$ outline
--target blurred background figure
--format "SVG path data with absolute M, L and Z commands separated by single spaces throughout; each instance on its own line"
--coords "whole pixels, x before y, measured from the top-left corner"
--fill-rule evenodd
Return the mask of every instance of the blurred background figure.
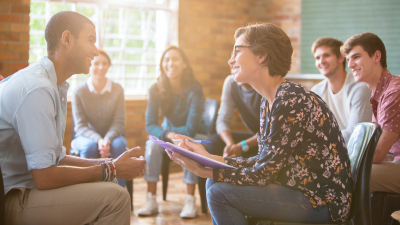
M 206 133 L 206 128 L 202 119 L 203 107 L 204 101 L 203 88 L 194 77 L 193 71 L 185 54 L 181 48 L 174 46 L 170 46 L 163 52 L 160 63 L 160 68 L 161 74 L 156 83 L 150 89 L 147 109 L 146 114 L 146 130 L 148 134 L 170 143 L 177 133 L 203 140 L 207 138 L 205 135 L 198 135 Z M 144 177 L 148 184 L 147 199 L 143 207 L 137 211 L 138 215 L 143 216 L 147 216 L 158 212 L 158 205 L 156 201 L 156 189 L 162 164 L 162 159 L 165 153 L 164 149 L 156 144 L 152 141 L 148 140 L 146 143 L 146 149 L 145 156 L 146 162 L 145 175 Z M 195 218 L 197 213 L 194 194 L 195 186 L 198 181 L 198 177 L 184 168 L 184 177 L 183 181 L 187 184 L 187 195 L 183 209 L 180 216 L 184 218 Z M 158 122 L 160 109 L 164 116 L 164 120 L 161 127 Z
M 72 148 L 80 152 L 81 158 L 116 158 L 126 150 L 127 142 L 123 134 L 125 123 L 125 109 L 124 90 L 120 85 L 112 81 L 106 77 L 107 71 L 111 65 L 111 61 L 107 53 L 103 50 L 99 49 L 100 55 L 95 57 L 90 68 L 90 77 L 76 88 L 73 93 L 72 104 L 72 112 L 75 125 L 75 137 L 71 144 Z M 124 187 L 126 181 L 117 179 L 119 185 Z

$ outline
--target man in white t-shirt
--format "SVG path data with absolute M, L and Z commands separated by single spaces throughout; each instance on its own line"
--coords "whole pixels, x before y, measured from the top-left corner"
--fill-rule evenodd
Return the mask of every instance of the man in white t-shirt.
M 341 130 L 344 138 L 347 143 L 355 125 L 361 122 L 370 122 L 372 119 L 372 113 L 369 101 L 371 95 L 371 91 L 364 82 L 356 83 L 351 72 L 346 72 L 345 68 L 346 64 L 345 58 L 340 51 L 340 47 L 344 44 L 340 41 L 332 38 L 324 37 L 316 40 L 313 44 L 311 50 L 314 55 L 316 68 L 328 79 L 325 79 L 313 87 L 311 90 L 320 96 L 327 104 L 335 116 Z

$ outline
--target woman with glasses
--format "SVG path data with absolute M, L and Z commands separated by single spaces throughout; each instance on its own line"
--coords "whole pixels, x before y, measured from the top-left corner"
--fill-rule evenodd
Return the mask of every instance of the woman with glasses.
M 204 135 L 199 137 L 199 133 L 206 134 L 206 129 L 202 120 L 203 106 L 204 102 L 203 89 L 193 75 L 193 71 L 185 54 L 181 48 L 174 46 L 170 46 L 163 52 L 160 63 L 160 68 L 161 74 L 156 83 L 150 89 L 147 109 L 146 114 L 146 130 L 148 134 L 162 140 L 170 142 L 177 133 L 192 137 L 204 139 L 208 137 Z M 147 199 L 143 207 L 137 211 L 138 215 L 143 216 L 147 216 L 158 212 L 158 205 L 156 201 L 156 190 L 162 163 L 162 158 L 165 153 L 163 148 L 159 146 L 149 139 L 146 143 L 145 157 L 146 161 L 145 174 L 144 178 L 147 182 L 148 188 Z M 198 177 L 191 172 L 184 169 L 184 181 L 187 185 L 187 194 L 184 206 L 180 216 L 184 218 L 192 218 L 196 217 L 197 211 L 194 195 L 195 185 L 198 181 Z M 164 117 L 163 123 L 159 126 L 159 111 Z
M 188 141 L 180 142 L 179 145 L 204 156 L 236 167 L 236 169 L 209 169 L 179 154 L 167 152 L 172 159 L 198 176 L 207 178 L 207 198 L 212 218 L 214 224 L 247 224 L 245 215 L 255 217 L 292 222 L 321 223 L 344 221 L 349 215 L 352 196 L 352 182 L 350 163 L 344 140 L 334 116 L 325 103 L 316 95 L 301 85 L 284 78 L 290 69 L 293 50 L 289 37 L 278 26 L 271 24 L 257 24 L 239 28 L 235 34 L 235 45 L 229 63 L 237 82 L 248 83 L 263 96 L 260 109 L 260 129 L 257 135 L 259 151 L 257 156 L 249 158 L 225 158 L 207 153 L 202 146 Z M 185 139 L 184 135 L 176 135 L 176 138 Z
M 72 148 L 80 152 L 80 157 L 85 158 L 116 158 L 126 151 L 127 141 L 123 135 L 125 123 L 125 108 L 124 91 L 121 85 L 112 81 L 106 77 L 107 72 L 111 65 L 111 61 L 108 55 L 103 49 L 99 49 L 99 55 L 92 60 L 90 70 L 90 77 L 76 88 L 73 93 L 72 103 L 72 110 L 75 127 L 75 138 L 71 144 Z M 126 181 L 117 178 L 118 184 L 125 188 Z

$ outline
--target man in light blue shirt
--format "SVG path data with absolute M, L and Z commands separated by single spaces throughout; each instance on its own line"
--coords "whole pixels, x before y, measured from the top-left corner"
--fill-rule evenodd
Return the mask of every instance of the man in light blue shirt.
M 0 162 L 5 189 L 6 199 L 6 224 L 13 224 L 46 224 L 84 224 L 88 223 L 103 224 L 130 224 L 130 204 L 129 194 L 120 186 L 111 182 L 96 182 L 116 177 L 128 180 L 137 176 L 144 170 L 145 160 L 141 158 L 131 158 L 137 152 L 138 147 L 126 152 L 111 163 L 109 159 L 83 159 L 71 156 L 66 156 L 65 149 L 62 145 L 66 121 L 67 95 L 69 84 L 65 81 L 74 74 L 88 73 L 93 58 L 100 54 L 95 46 L 96 38 L 95 27 L 89 19 L 75 12 L 64 11 L 56 14 L 50 20 L 46 27 L 45 35 L 47 43 L 48 56 L 8 77 L 0 83 Z

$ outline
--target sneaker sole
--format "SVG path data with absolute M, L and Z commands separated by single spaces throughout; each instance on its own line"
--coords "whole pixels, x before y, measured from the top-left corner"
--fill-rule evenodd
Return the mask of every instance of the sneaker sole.
M 155 214 L 158 214 L 158 210 L 153 212 L 152 212 L 149 214 L 138 214 L 138 216 L 146 217 L 147 216 L 151 216 Z

